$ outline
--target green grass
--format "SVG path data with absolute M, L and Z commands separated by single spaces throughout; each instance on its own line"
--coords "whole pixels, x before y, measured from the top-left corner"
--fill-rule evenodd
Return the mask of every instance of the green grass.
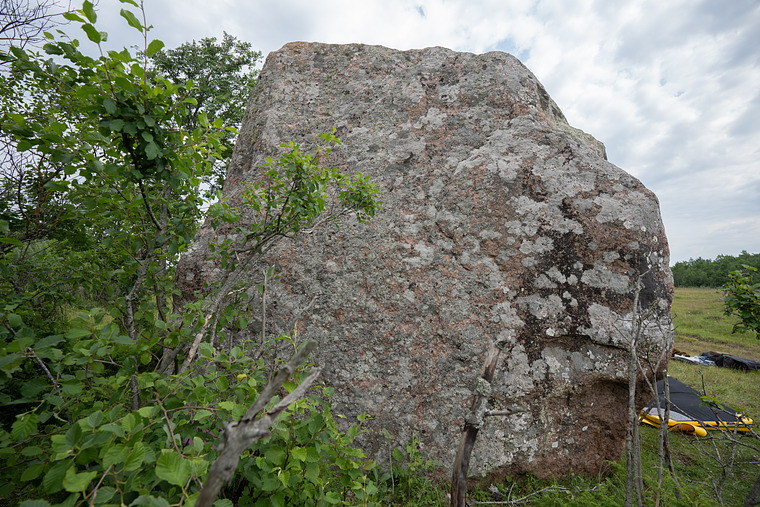
M 680 288 L 676 290 L 672 308 L 673 319 L 676 332 L 676 348 L 684 352 L 694 355 L 712 350 L 725 353 L 729 353 L 760 361 L 760 341 L 751 333 L 732 333 L 733 325 L 740 320 L 732 316 L 723 315 L 722 292 L 713 289 L 691 288 Z
M 672 311 L 676 333 L 675 344 L 677 349 L 689 355 L 698 355 L 702 352 L 713 351 L 732 354 L 760 361 L 760 341 L 751 333 L 732 333 L 733 324 L 739 320 L 734 317 L 722 315 L 722 292 L 710 289 L 683 288 L 676 290 Z M 745 412 L 756 421 L 760 422 L 760 371 L 747 372 L 717 367 L 700 367 L 678 361 L 670 361 L 669 374 L 701 392 L 704 386 L 707 395 L 716 397 L 731 407 Z
M 680 289 L 676 290 L 672 309 L 676 333 L 675 344 L 677 349 L 690 355 L 711 351 L 734 354 L 760 362 L 760 341 L 751 334 L 731 334 L 735 318 L 723 315 L 721 292 L 709 289 Z M 469 492 L 468 501 L 492 502 L 496 500 L 514 500 L 550 487 L 555 490 L 531 496 L 530 505 L 553 506 L 618 506 L 624 504 L 626 476 L 625 461 L 610 464 L 611 473 L 605 477 L 586 478 L 575 476 L 553 481 L 527 477 L 497 485 L 498 494 L 481 489 Z M 677 476 L 684 496 L 681 501 L 675 499 L 673 482 L 668 473 L 664 474 L 660 505 L 671 506 L 715 506 L 720 505 L 710 484 L 721 476 L 722 468 L 710 455 L 718 451 L 724 456 L 732 452 L 730 445 L 707 438 L 702 439 L 674 432 L 669 437 Z M 701 392 L 703 384 L 707 394 L 717 398 L 730 407 L 742 411 L 760 424 L 760 372 L 745 372 L 717 367 L 703 367 L 672 360 L 667 373 Z M 645 487 L 644 505 L 653 505 L 657 496 L 658 430 L 644 425 L 640 427 L 642 439 L 642 465 Z M 760 464 L 736 464 L 723 487 L 722 498 L 724 505 L 742 505 L 751 486 L 760 474 Z M 397 505 L 447 505 L 448 484 L 425 482 L 422 489 L 411 491 Z M 760 461 L 760 453 L 747 449 L 738 449 L 740 461 Z M 758 447 L 760 441 L 747 439 Z

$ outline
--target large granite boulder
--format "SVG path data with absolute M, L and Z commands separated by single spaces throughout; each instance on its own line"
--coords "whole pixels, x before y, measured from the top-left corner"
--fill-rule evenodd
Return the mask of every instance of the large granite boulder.
M 602 143 L 570 125 L 534 75 L 511 55 L 499 52 L 477 55 L 436 48 L 401 52 L 377 46 L 292 43 L 269 55 L 248 108 L 223 191 L 233 202 L 267 156 L 278 156 L 280 143 L 289 139 L 311 147 L 315 134 L 335 128 L 343 143 L 331 161 L 343 170 L 367 173 L 384 193 L 382 210 L 371 223 L 327 227 L 284 242 L 263 261 L 283 273 L 267 317 L 276 321 L 273 331 L 289 331 L 298 322 L 298 337 L 320 342 L 314 361 L 324 366 L 323 380 L 335 388 L 334 409 L 350 418 L 365 412 L 373 418 L 362 442 L 370 454 L 387 463 L 388 445 L 379 429 L 388 429 L 400 447 L 413 435 L 420 439 L 424 453 L 450 468 L 485 356 L 492 342 L 503 346 L 489 403 L 493 409 L 521 406 L 527 409 L 511 416 L 487 418 L 477 440 L 470 472 L 478 476 L 531 471 L 540 475 L 599 472 L 606 460 L 619 460 L 624 444 L 628 385 L 626 362 L 636 280 L 642 279 L 640 298 L 660 326 L 640 339 L 655 355 L 672 347 L 672 329 L 668 319 L 672 290 L 668 248 L 656 197 L 636 179 L 607 161 Z M 203 229 L 192 254 L 184 257 L 177 278 L 187 297 L 219 273 L 205 260 L 207 239 L 222 232 Z M 252 330 L 261 309 L 253 305 Z M 299 314 L 315 298 L 309 313 Z

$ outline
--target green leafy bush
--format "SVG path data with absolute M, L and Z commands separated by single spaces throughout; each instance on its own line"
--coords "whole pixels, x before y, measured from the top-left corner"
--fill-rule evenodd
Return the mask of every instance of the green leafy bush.
M 28 505 L 192 505 L 217 455 L 225 423 L 238 420 L 258 397 L 270 371 L 277 366 L 277 355 L 264 353 L 274 340 L 291 340 L 286 336 L 260 336 L 255 343 L 222 343 L 225 326 L 247 327 L 245 312 L 228 295 L 239 291 L 247 267 L 273 242 L 350 213 L 360 220 L 370 219 L 379 204 L 374 186 L 362 175 L 350 176 L 322 165 L 333 144 L 340 144 L 330 133 L 321 137 L 327 144 L 312 155 L 289 143 L 283 156 L 266 162 L 259 186 L 253 185 L 241 206 L 257 211 L 259 219 L 245 229 L 236 223 L 242 211 L 219 200 L 211 213 L 241 232 L 239 239 L 218 244 L 216 252 L 227 272 L 207 296 L 180 309 L 172 306 L 174 267 L 196 233 L 204 204 L 199 187 L 222 155 L 230 128 L 198 111 L 188 83 L 177 83 L 148 71 L 147 62 L 164 44 L 147 38 L 147 28 L 132 11 L 121 9 L 122 18 L 146 36 L 142 60 L 126 50 L 105 52 L 101 44 L 108 36 L 94 27 L 97 17 L 93 3 L 85 1 L 81 10 L 64 15 L 78 24 L 100 54 L 96 59 L 82 52 L 78 40 L 57 40 L 49 33 L 44 56 L 14 47 L 0 56 L 10 69 L 0 77 L 0 124 L 24 182 L 34 173 L 33 184 L 20 187 L 17 203 L 0 207 L 0 288 L 6 296 L 0 303 L 0 403 L 4 406 L 0 428 L 0 496 Z M 381 488 L 364 453 L 352 446 L 362 424 L 340 431 L 329 408 L 330 389 L 316 387 L 309 398 L 293 404 L 287 417 L 278 420 L 267 437 L 250 448 L 225 496 L 239 504 L 257 498 L 317 504 L 371 504 Z M 102 306 L 75 312 L 93 301 Z M 4 175 L 2 191 L 14 186 Z M 299 371 L 290 390 L 307 374 Z M 140 8 L 134 0 L 120 1 Z
M 725 292 L 724 305 L 725 314 L 738 316 L 742 321 L 734 325 L 733 332 L 754 332 L 760 340 L 760 283 L 757 279 L 757 268 L 745 265 L 741 270 L 734 271 L 729 274 L 729 282 L 722 288 Z
M 104 311 L 97 309 L 79 314 L 64 334 L 39 338 L 13 313 L 2 313 L 1 388 L 28 362 L 43 372 L 24 386 L 21 397 L 12 399 L 4 393 L 1 402 L 24 406 L 8 431 L 0 431 L 1 495 L 7 498 L 44 498 L 55 504 L 134 505 L 176 504 L 194 501 L 211 464 L 217 456 L 224 422 L 240 419 L 259 394 L 268 368 L 263 359 L 252 360 L 248 344 L 225 353 L 203 343 L 199 351 L 203 369 L 169 377 L 139 368 L 150 356 L 150 344 L 136 345 L 111 322 Z M 243 456 L 237 478 L 224 493 L 240 505 L 344 504 L 371 503 L 380 487 L 370 474 L 375 464 L 351 444 L 362 428 L 352 424 L 345 433 L 338 429 L 328 401 L 332 389 L 318 387 L 312 396 L 291 406 L 291 416 L 282 420 L 265 439 Z

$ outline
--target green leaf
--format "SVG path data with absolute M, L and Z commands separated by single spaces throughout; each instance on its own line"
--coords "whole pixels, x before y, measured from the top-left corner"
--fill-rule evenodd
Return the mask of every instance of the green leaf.
M 20 480 L 26 482 L 37 478 L 41 474 L 44 469 L 44 464 L 35 464 L 28 467 L 22 474 Z
M 111 98 L 110 97 L 106 97 L 103 101 L 103 105 L 107 113 L 112 114 L 116 113 L 117 107 L 115 101 Z
M 12 313 L 8 313 L 6 316 L 9 325 L 14 328 L 18 328 L 22 326 L 23 326 L 23 320 L 18 314 Z
M 21 389 L 22 396 L 33 399 L 41 392 L 45 391 L 49 391 L 51 386 L 46 380 L 38 379 L 31 379 L 24 384 Z
M 64 19 L 68 20 L 69 21 L 82 22 L 83 24 L 84 20 L 84 19 L 80 17 L 80 16 L 73 12 L 64 12 L 63 15 Z
M 296 446 L 291 449 L 290 454 L 291 457 L 299 461 L 306 461 L 307 457 L 307 449 L 303 447 Z
M 6 238 L 0 238 L 0 243 L 7 243 L 13 245 L 17 247 L 20 247 L 24 246 L 22 242 L 18 240 L 13 238 L 9 238 L 5 237 Z
M 82 390 L 82 383 L 76 379 L 61 381 L 61 387 L 64 393 L 68 395 L 76 396 L 80 394 Z
M 51 335 L 36 341 L 34 345 L 34 350 L 39 350 L 48 347 L 54 346 L 63 341 L 63 337 L 60 335 Z
M 124 462 L 124 471 L 130 471 L 138 469 L 142 464 L 146 456 L 145 447 L 142 442 L 136 442 L 134 446 L 128 456 Z
M 135 427 L 137 423 L 135 416 L 131 412 L 122 419 L 121 427 L 127 432 L 131 432 Z
M 148 159 L 149 160 L 153 160 L 157 158 L 161 153 L 159 147 L 153 142 L 148 142 L 145 148 L 145 153 Z
M 111 337 L 110 341 L 113 343 L 121 345 L 132 345 L 134 344 L 134 340 L 132 340 L 129 336 L 125 335 L 117 335 L 112 337 Z
M 129 449 L 122 444 L 117 444 L 112 447 L 108 448 L 103 458 L 103 466 L 107 468 L 113 465 L 118 464 L 125 462 L 127 458 L 129 453 Z
M 202 421 L 209 418 L 212 414 L 212 412 L 207 410 L 198 410 L 195 414 L 194 418 L 192 419 L 195 421 Z
M 91 331 L 87 329 L 79 328 L 71 328 L 65 333 L 65 337 L 69 339 L 76 339 L 85 337 L 91 335 Z
M 50 505 L 47 501 L 43 500 L 26 500 L 22 502 L 21 502 L 18 507 L 50 507 Z
M 93 505 L 99 505 L 103 504 L 112 498 L 116 493 L 116 489 L 112 487 L 106 486 L 100 486 L 97 490 L 96 497 Z
M 18 142 L 16 146 L 16 151 L 19 152 L 24 152 L 32 148 L 33 144 L 27 139 L 23 139 L 19 141 Z
M 38 456 L 43 452 L 41 448 L 37 446 L 26 446 L 28 447 L 24 447 L 21 451 L 21 455 L 29 457 L 34 457 Z
M 103 416 L 102 412 L 98 410 L 87 417 L 87 424 L 88 424 L 90 428 L 96 428 L 101 422 L 103 418 Z
M 102 40 L 101 34 L 93 25 L 89 24 L 82 25 L 82 29 L 86 34 L 89 40 L 94 43 L 99 44 Z
M 109 423 L 102 426 L 99 430 L 106 431 L 112 433 L 117 436 L 123 437 L 126 431 L 122 427 L 112 423 Z
M 12 425 L 11 437 L 16 441 L 24 440 L 37 433 L 38 416 L 34 413 L 28 413 L 17 416 L 16 420 Z
M 331 504 L 337 504 L 341 503 L 340 494 L 336 492 L 329 492 L 323 497 L 323 501 L 324 500 Z
M 81 426 L 77 423 L 74 423 L 65 434 L 65 443 L 70 449 L 77 445 L 83 438 L 83 434 Z
M 309 462 L 306 464 L 304 477 L 314 484 L 319 484 L 320 470 L 319 464 L 316 462 Z
M 165 480 L 171 484 L 183 487 L 186 485 L 192 474 L 192 467 L 191 463 L 183 459 L 180 455 L 172 451 L 162 453 L 158 459 L 156 465 L 156 474 L 160 479 Z
M 43 479 L 43 485 L 46 492 L 51 493 L 57 492 L 61 490 L 64 477 L 69 468 L 73 465 L 73 461 L 66 460 L 60 462 L 55 465 L 48 471 Z
M 92 480 L 97 476 L 98 472 L 96 471 L 77 473 L 73 467 L 67 470 L 64 476 L 62 483 L 64 489 L 69 492 L 84 492 L 87 488 Z
M 155 53 L 159 51 L 164 47 L 164 43 L 162 41 L 158 40 L 152 40 L 148 45 L 148 47 L 146 53 L 148 57 L 152 57 Z
M 96 23 L 97 17 L 93 4 L 88 0 L 84 0 L 82 11 L 90 22 L 91 23 Z
M 144 28 L 140 22 L 132 12 L 124 9 L 120 9 L 120 15 L 127 20 L 128 24 L 138 30 L 142 33 Z M 134 5 L 137 7 L 140 7 L 135 3 Z
M 109 129 L 116 132 L 120 131 L 124 128 L 125 124 L 124 120 L 120 119 L 115 119 L 110 121 L 109 125 Z
M 289 470 L 284 470 L 277 476 L 284 487 L 287 487 L 288 483 L 290 479 L 290 474 Z
M 142 495 L 135 500 L 129 505 L 133 506 L 137 506 L 160 507 L 170 507 L 168 501 L 163 498 L 156 497 L 149 495 Z
M 266 457 L 268 461 L 275 465 L 280 466 L 284 464 L 286 456 L 286 452 L 284 448 L 276 445 L 272 445 L 266 449 Z
M 277 478 L 270 475 L 266 475 L 262 477 L 261 488 L 264 491 L 269 492 L 277 490 L 281 485 L 280 481 Z

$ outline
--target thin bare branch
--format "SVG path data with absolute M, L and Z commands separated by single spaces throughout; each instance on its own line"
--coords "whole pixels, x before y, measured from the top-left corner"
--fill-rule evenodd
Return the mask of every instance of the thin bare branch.
M 267 436 L 277 417 L 292 403 L 304 397 L 321 372 L 319 368 L 313 369 L 308 377 L 287 396 L 257 419 L 255 418 L 281 389 L 283 384 L 301 364 L 305 362 L 309 354 L 317 344 L 311 340 L 292 356 L 289 362 L 276 373 L 240 421 L 224 423 L 224 437 L 223 450 L 209 469 L 209 473 L 196 503 L 197 507 L 211 507 L 223 485 L 232 478 L 237 467 L 241 453 L 259 439 Z
M 45 364 L 35 353 L 31 347 L 26 348 L 27 353 L 31 355 L 45 372 L 52 385 L 54 390 L 58 387 L 58 384 Z

